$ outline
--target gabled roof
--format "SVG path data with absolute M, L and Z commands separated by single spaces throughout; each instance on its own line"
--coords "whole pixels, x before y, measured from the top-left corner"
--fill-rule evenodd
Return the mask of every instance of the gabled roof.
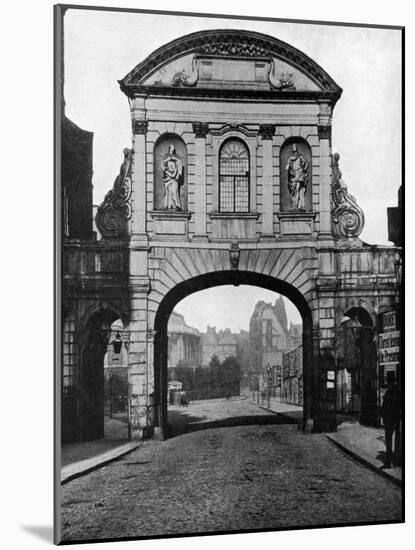
M 318 91 L 311 92 L 271 90 L 264 91 L 260 94 L 269 97 L 301 97 L 306 95 L 316 97 L 326 97 L 335 103 L 343 91 L 328 74 L 316 63 L 301 51 L 286 43 L 272 36 L 252 31 L 228 29 L 222 30 L 208 30 L 192 33 L 174 40 L 158 48 L 124 77 L 119 83 L 122 90 L 126 95 L 132 97 L 137 93 L 150 93 L 158 95 L 193 95 L 200 96 L 209 92 L 210 97 L 215 95 L 214 90 L 203 90 L 199 87 L 170 87 L 144 86 L 144 81 L 158 70 L 175 60 L 190 54 L 227 58 L 276 58 L 288 64 L 305 75 L 318 86 Z M 230 90 L 220 90 L 223 95 L 229 95 Z M 238 95 L 236 90 L 232 90 L 232 95 Z

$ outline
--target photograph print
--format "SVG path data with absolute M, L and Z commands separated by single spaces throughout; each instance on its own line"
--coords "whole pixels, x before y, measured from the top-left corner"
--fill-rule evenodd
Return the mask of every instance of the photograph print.
M 55 438 L 55 543 L 78 543 L 404 522 L 403 338 L 402 85 L 403 27 L 246 18 L 57 5 L 55 9 L 55 100 L 57 331 Z

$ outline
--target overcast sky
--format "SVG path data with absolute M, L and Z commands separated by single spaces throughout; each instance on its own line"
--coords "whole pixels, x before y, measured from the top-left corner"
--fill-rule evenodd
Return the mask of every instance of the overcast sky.
M 175 38 L 199 30 L 217 28 L 238 28 L 259 31 L 281 39 L 300 49 L 322 66 L 343 89 L 343 94 L 335 108 L 333 122 L 333 150 L 341 153 L 341 170 L 349 189 L 365 212 L 366 222 L 361 238 L 367 242 L 375 244 L 387 244 L 387 225 L 386 208 L 397 204 L 397 191 L 401 181 L 401 68 L 400 31 L 393 30 L 225 19 L 81 10 L 69 9 L 65 16 L 65 86 L 66 114 L 79 126 L 94 133 L 94 203 L 99 203 L 113 184 L 123 157 L 122 148 L 131 145 L 131 128 L 128 98 L 120 91 L 118 81 L 155 49 Z
M 238 332 L 242 329 L 249 330 L 249 321 L 257 301 L 261 300 L 274 304 L 279 295 L 274 292 L 260 288 L 246 285 L 234 286 L 225 285 L 198 292 L 185 298 L 176 306 L 175 311 L 183 314 L 188 325 L 205 332 L 207 324 L 214 326 L 219 330 L 228 327 L 234 332 Z M 285 303 L 289 326 L 290 320 L 294 323 L 302 323 L 301 317 L 296 307 L 287 298 L 283 297 Z
M 343 94 L 334 111 L 332 139 L 333 149 L 341 154 L 341 169 L 348 188 L 365 212 L 366 224 L 361 236 L 364 241 L 375 244 L 388 244 L 386 207 L 397 205 L 397 192 L 401 179 L 401 42 L 400 31 L 393 30 L 225 19 L 95 11 L 69 9 L 65 16 L 65 86 L 66 114 L 79 126 L 94 133 L 94 203 L 99 204 L 112 186 L 122 160 L 122 149 L 131 145 L 131 130 L 129 105 L 117 82 L 154 50 L 173 39 L 195 31 L 218 28 L 236 28 L 259 31 L 289 43 L 313 58 L 343 89 Z M 177 307 L 190 325 L 205 331 L 206 323 L 215 324 L 218 329 L 228 326 L 233 330 L 246 329 L 256 301 L 262 299 L 273 303 L 278 295 L 255 287 L 227 287 L 211 289 L 183 300 Z M 297 310 L 292 305 L 287 312 L 292 322 L 301 322 Z

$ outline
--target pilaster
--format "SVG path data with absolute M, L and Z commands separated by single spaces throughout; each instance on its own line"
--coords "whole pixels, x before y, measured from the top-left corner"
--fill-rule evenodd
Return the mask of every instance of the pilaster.
M 192 124 L 195 137 L 195 204 L 194 227 L 194 233 L 193 240 L 198 241 L 202 241 L 207 240 L 206 211 L 207 207 L 206 186 L 206 136 L 209 131 L 208 123 L 196 122 Z
M 331 235 L 331 182 L 330 178 L 331 174 L 331 157 L 330 153 L 331 145 L 331 124 L 322 124 L 318 126 L 319 144 L 319 167 L 320 217 L 320 229 L 319 238 L 326 238 Z
M 148 123 L 146 120 L 134 120 L 132 124 L 133 134 L 133 141 L 134 159 L 132 175 L 132 199 L 131 241 L 142 241 L 146 233 L 146 135 Z
M 262 191 L 263 199 L 261 224 L 262 222 L 262 233 L 261 240 L 274 240 L 273 229 L 273 161 L 272 154 L 273 138 L 275 130 L 275 125 L 269 124 L 260 125 L 259 133 L 262 138 L 262 151 L 263 159 L 262 182 Z

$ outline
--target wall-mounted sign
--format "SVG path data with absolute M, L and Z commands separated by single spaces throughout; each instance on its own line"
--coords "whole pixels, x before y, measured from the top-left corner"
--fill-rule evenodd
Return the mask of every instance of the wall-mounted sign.
M 400 332 L 395 330 L 396 331 L 392 331 L 379 334 L 379 364 L 383 365 L 391 363 L 399 363 L 400 347 Z
M 385 332 L 379 334 L 378 358 L 379 362 L 379 382 L 381 388 L 385 388 L 387 384 L 386 376 L 388 372 L 394 372 L 396 377 L 399 378 L 400 350 L 400 331 L 392 330 L 391 327 L 396 326 L 396 314 L 394 315 L 388 316 L 387 321 L 389 323 L 385 328 Z M 385 315 L 389 315 L 384 313 L 384 323 L 385 321 Z M 396 312 L 387 312 L 393 314 Z
M 388 311 L 390 312 L 383 313 L 382 318 L 383 316 L 383 330 L 384 332 L 395 331 L 397 327 L 396 322 L 396 311 Z

